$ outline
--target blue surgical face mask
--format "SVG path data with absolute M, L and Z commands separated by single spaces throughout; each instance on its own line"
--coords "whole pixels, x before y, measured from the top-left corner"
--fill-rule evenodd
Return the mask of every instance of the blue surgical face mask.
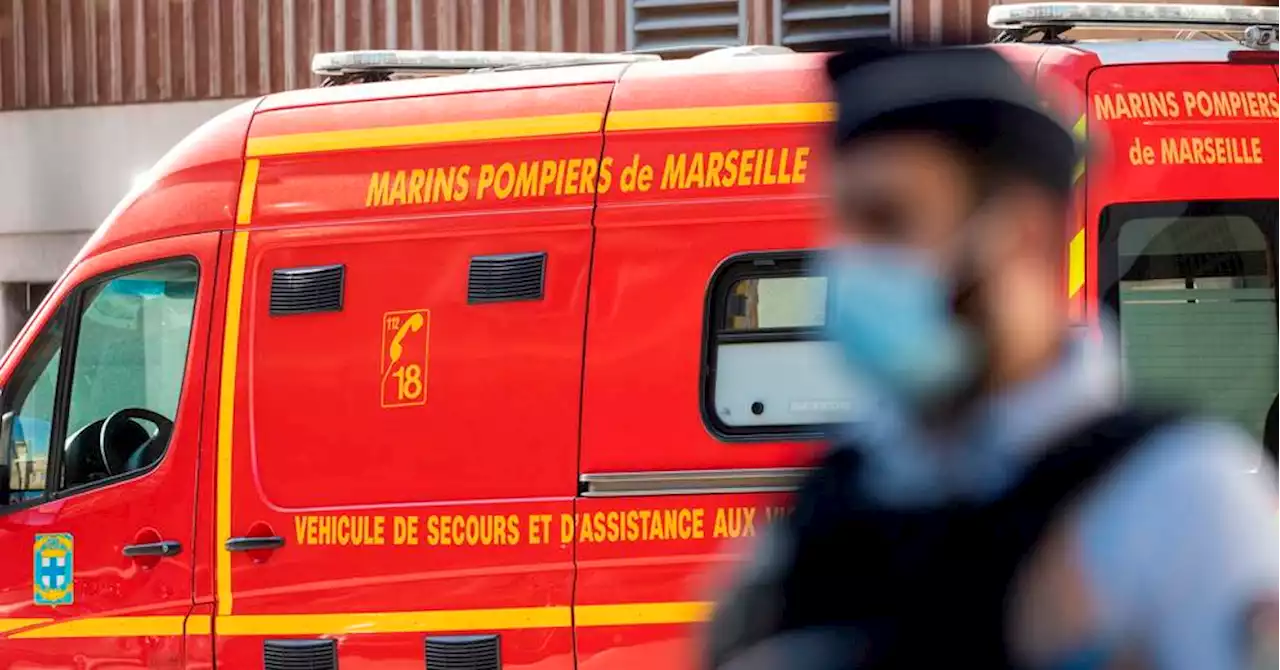
M 952 397 L 970 384 L 976 369 L 974 337 L 967 328 L 952 315 L 951 304 L 953 288 L 926 255 L 908 248 L 889 245 L 859 245 L 838 247 L 823 257 L 831 295 L 826 325 L 830 337 L 837 342 L 858 380 L 885 399 L 911 410 L 923 409 Z

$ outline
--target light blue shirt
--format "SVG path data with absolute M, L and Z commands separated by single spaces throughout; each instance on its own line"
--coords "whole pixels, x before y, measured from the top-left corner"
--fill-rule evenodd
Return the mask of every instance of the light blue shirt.
M 1274 598 L 1280 581 L 1280 521 L 1277 517 L 1276 474 L 1253 437 L 1230 424 L 1190 421 L 1154 432 L 1084 496 L 1070 520 L 1075 558 L 1089 584 L 1096 611 L 1096 643 L 1104 646 L 1116 640 L 1136 641 L 1157 668 L 1172 670 L 1209 670 L 1242 668 L 1245 642 L 1244 613 L 1259 598 Z M 851 429 L 865 453 L 865 489 L 888 506 L 932 504 L 958 499 L 981 500 L 1000 495 L 1053 441 L 1116 406 L 1121 401 L 1119 355 L 1082 337 L 1075 340 L 1060 364 L 1046 375 L 985 401 L 948 436 L 924 436 L 899 414 L 885 411 L 875 421 Z

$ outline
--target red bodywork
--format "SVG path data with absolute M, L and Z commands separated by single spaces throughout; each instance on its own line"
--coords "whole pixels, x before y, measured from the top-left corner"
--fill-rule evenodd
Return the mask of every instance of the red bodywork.
M 781 494 L 690 488 L 667 495 L 590 495 L 585 483 L 602 474 L 671 476 L 692 471 L 746 478 L 758 470 L 804 466 L 815 442 L 723 443 L 704 424 L 701 374 L 709 278 L 726 259 L 744 252 L 813 248 L 825 205 L 821 196 L 826 100 L 820 55 L 576 67 L 310 90 L 276 95 L 235 108 L 195 133 L 156 166 L 154 185 L 123 203 L 87 246 L 0 365 L 2 389 L 53 312 L 80 282 L 111 269 L 177 255 L 192 255 L 202 265 L 196 312 L 175 435 L 160 467 L 119 483 L 0 514 L 0 663 L 6 667 L 262 667 L 263 639 L 337 639 L 342 668 L 422 668 L 424 636 L 499 632 L 503 667 L 620 670 L 692 667 L 698 657 L 694 624 L 705 618 L 717 567 L 733 557 L 725 546 L 753 533 L 785 502 Z M 1086 236 L 1072 309 L 1096 314 L 1096 223 L 1101 206 L 1120 201 L 1236 197 L 1275 198 L 1276 120 L 1098 122 L 1091 111 L 1088 132 L 1110 146 L 1089 169 L 1084 207 L 1064 234 Z M 1003 47 L 1030 76 L 1052 78 L 1073 121 L 1097 91 L 1259 90 L 1277 95 L 1274 66 L 1177 63 L 1110 65 L 1089 49 L 1063 46 Z M 1134 140 L 1238 133 L 1259 136 L 1266 165 L 1130 167 L 1125 152 Z M 473 256 L 544 251 L 548 257 L 542 300 L 481 305 L 467 301 L 468 264 Z M 346 288 L 341 312 L 275 319 L 268 310 L 273 268 L 345 265 Z M 75 534 L 77 601 L 54 608 L 32 605 L 30 559 L 34 533 Z M 402 321 L 421 312 L 425 326 L 408 334 L 402 354 L 422 366 L 422 396 L 392 382 L 387 342 Z M 191 549 L 145 566 L 119 553 L 146 529 Z M 718 153 L 717 175 L 661 186 L 669 158 Z M 241 536 L 284 536 L 285 547 L 270 552 L 226 553 L 223 542 Z M 532 186 L 504 182 L 502 165 L 546 160 Z

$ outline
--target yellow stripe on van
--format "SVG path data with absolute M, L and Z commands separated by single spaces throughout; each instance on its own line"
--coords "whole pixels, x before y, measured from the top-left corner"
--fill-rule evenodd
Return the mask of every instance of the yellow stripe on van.
M 13 639 L 94 638 L 157 636 L 182 636 L 186 617 L 181 615 L 176 616 L 142 616 L 85 618 L 60 621 L 14 633 L 8 637 Z
M 641 603 L 579 606 L 574 608 L 574 621 L 577 626 L 583 627 L 673 624 L 684 624 L 704 621 L 709 617 L 712 604 L 707 602 L 670 602 L 668 603 Z
M 620 131 L 747 126 L 814 123 L 824 123 L 834 120 L 835 106 L 831 103 L 787 103 L 773 104 L 641 110 L 610 111 L 605 128 L 610 131 Z
M 219 397 L 215 495 L 216 555 L 215 576 L 217 591 L 218 614 L 229 615 L 232 610 L 231 556 L 224 546 L 231 535 L 231 510 L 236 378 L 245 268 L 249 233 L 241 228 L 233 233 L 226 303 Z M 261 161 L 252 157 L 245 160 L 241 186 L 237 201 L 236 226 L 246 226 L 251 222 Z
M 48 623 L 53 619 L 43 618 L 20 618 L 6 619 L 0 618 L 0 634 L 32 626 Z
M 607 118 L 601 113 L 580 113 L 357 129 L 252 137 L 247 141 L 246 156 L 256 158 L 273 156 L 449 143 L 544 137 L 599 132 L 603 122 L 610 131 L 729 127 L 830 122 L 834 117 L 834 104 L 824 103 L 795 103 L 612 111 Z
M 234 233 L 226 304 L 219 401 L 215 505 L 216 523 L 216 576 L 219 614 L 230 614 L 232 605 L 231 556 L 224 546 L 231 535 L 232 460 L 234 436 L 236 376 L 245 266 L 248 240 L 248 231 L 239 230 Z
M 251 158 L 245 161 L 244 170 L 237 206 L 236 219 L 236 225 L 246 225 L 251 221 L 256 192 L 260 163 L 259 159 Z
M 246 156 L 254 157 L 393 147 L 473 141 L 483 141 L 600 132 L 603 119 L 602 113 L 575 113 L 569 114 L 371 128 L 280 135 L 248 138 Z
M 642 603 L 514 608 L 388 612 L 221 615 L 215 618 L 218 636 L 325 635 L 378 634 L 413 632 L 497 631 L 539 628 L 568 628 L 575 624 L 580 627 L 691 624 L 706 621 L 711 611 L 711 602 L 689 602 Z M 26 629 L 7 636 L 14 639 L 96 638 L 113 637 L 167 637 L 187 635 L 209 635 L 214 629 L 209 615 L 187 616 L 126 616 L 86 618 L 55 622 L 50 619 L 0 619 L 0 631 Z
M 269 615 L 237 615 L 215 620 L 218 635 L 242 636 L 249 635 L 328 635 L 396 633 L 424 631 L 441 632 L 487 630 L 510 630 L 536 628 L 565 628 L 572 625 L 571 608 L 564 606 L 553 607 L 401 612 L 340 613 Z
M 1078 142 L 1083 146 L 1084 142 L 1087 138 L 1087 113 L 1082 115 L 1074 125 L 1072 130 Z M 1077 182 L 1084 174 L 1086 170 L 1086 158 L 1083 152 L 1075 168 L 1073 176 L 1073 182 Z
M 211 635 L 213 631 L 213 617 L 209 615 L 193 615 L 188 617 L 185 623 L 185 634 L 189 636 L 204 636 Z
M 1069 258 L 1068 279 L 1069 297 L 1075 297 L 1085 283 L 1085 232 L 1082 228 L 1072 239 L 1069 246 Z

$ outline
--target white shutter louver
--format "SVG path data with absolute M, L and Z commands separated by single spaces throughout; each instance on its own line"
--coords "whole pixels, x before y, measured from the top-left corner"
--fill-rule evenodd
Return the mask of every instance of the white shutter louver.
M 843 40 L 860 38 L 889 36 L 893 27 L 893 17 L 894 9 L 892 0 L 774 0 L 775 39 L 777 43 L 799 51 L 815 51 L 828 49 Z
M 627 0 L 627 49 L 681 55 L 702 51 L 711 46 L 733 46 L 745 44 L 746 31 L 745 0 Z

